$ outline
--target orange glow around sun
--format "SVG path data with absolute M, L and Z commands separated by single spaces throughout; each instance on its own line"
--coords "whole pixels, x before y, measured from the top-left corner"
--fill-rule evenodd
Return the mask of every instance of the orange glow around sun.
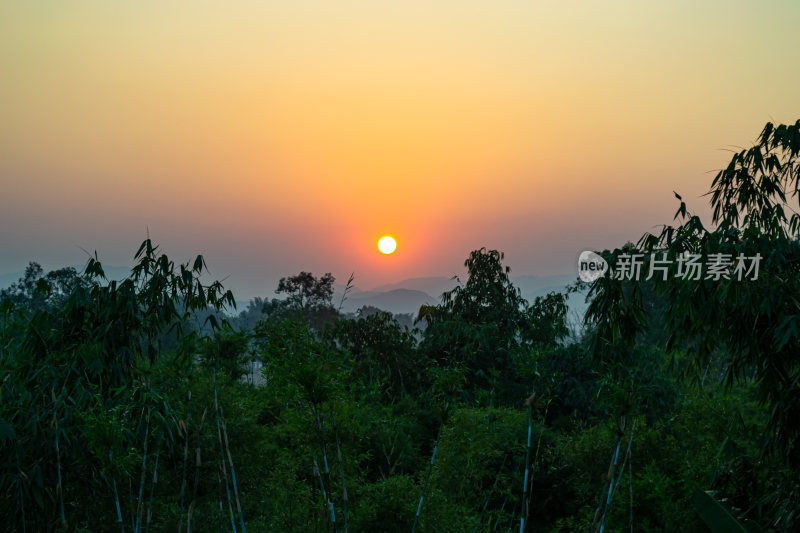
M 392 237 L 387 235 L 380 238 L 378 242 L 378 247 L 381 252 L 386 255 L 391 254 L 396 250 L 397 245 L 396 240 Z

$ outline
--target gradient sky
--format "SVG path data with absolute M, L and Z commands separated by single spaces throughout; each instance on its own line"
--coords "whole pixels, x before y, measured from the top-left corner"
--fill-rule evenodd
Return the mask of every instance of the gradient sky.
M 273 294 L 278 278 L 307 269 L 319 275 L 330 270 L 343 283 L 353 270 L 362 289 L 410 277 L 460 274 L 469 251 L 484 246 L 504 251 L 513 274 L 572 274 L 580 251 L 618 246 L 670 221 L 678 205 L 671 191 L 680 192 L 694 211 L 707 215 L 705 197 L 715 170 L 728 163 L 730 146 L 749 146 L 767 121 L 787 123 L 800 119 L 800 31 L 800 2 L 676 1 L 545 2 L 532 0 L 276 1 L 225 2 L 5 2 L 0 5 L 0 273 L 22 270 L 30 259 L 50 268 L 85 263 L 87 249 L 109 265 L 128 265 L 147 232 L 174 260 L 187 261 L 202 252 L 213 274 L 242 297 Z M 375 242 L 385 232 L 398 238 L 398 252 L 382 257 Z

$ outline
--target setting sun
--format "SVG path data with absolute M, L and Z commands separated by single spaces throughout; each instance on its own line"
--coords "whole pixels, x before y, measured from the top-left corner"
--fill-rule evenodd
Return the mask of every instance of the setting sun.
M 384 236 L 379 239 L 378 243 L 378 247 L 380 251 L 384 254 L 391 254 L 395 251 L 397 244 L 394 238 L 390 236 Z

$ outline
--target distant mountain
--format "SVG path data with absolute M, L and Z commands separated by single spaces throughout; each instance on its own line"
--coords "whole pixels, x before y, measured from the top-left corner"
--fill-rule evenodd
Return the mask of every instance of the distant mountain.
M 562 292 L 567 285 L 577 280 L 577 275 L 565 275 L 543 276 L 524 275 L 524 276 L 511 276 L 512 283 L 520 289 L 524 298 L 530 300 L 538 296 L 542 296 L 550 292 Z M 385 292 L 398 289 L 406 289 L 424 292 L 439 298 L 443 292 L 451 290 L 459 283 L 451 278 L 441 277 L 421 277 L 408 279 L 394 283 L 382 285 L 374 288 L 370 292 Z
M 422 291 L 400 288 L 386 291 L 364 291 L 348 294 L 342 307 L 343 312 L 354 312 L 365 305 L 374 307 L 394 313 L 417 313 L 421 305 L 432 305 L 440 303 L 437 299 Z
M 456 287 L 458 283 L 454 280 L 444 277 L 423 277 L 407 279 L 399 282 L 379 286 L 369 291 L 351 292 L 348 296 L 343 307 L 343 311 L 352 312 L 364 305 L 369 305 L 395 313 L 416 313 L 422 304 L 438 304 L 442 293 Z M 530 302 L 551 292 L 565 292 L 566 288 L 577 280 L 577 275 L 564 275 L 542 276 L 524 275 L 511 278 L 512 283 L 519 288 L 523 297 Z M 581 321 L 586 309 L 585 294 L 571 294 L 567 300 L 570 322 Z M 339 302 L 340 294 L 334 300 Z
M 445 277 L 420 277 L 407 279 L 399 282 L 382 285 L 372 289 L 371 292 L 385 292 L 398 289 L 406 289 L 424 292 L 430 295 L 434 295 L 438 299 L 443 292 L 453 289 L 458 284 L 455 280 Z
M 458 281 L 445 277 L 422 277 L 408 279 L 393 283 L 381 285 L 367 291 L 354 290 L 349 293 L 342 309 L 347 312 L 355 311 L 363 305 L 369 305 L 396 313 L 416 313 L 422 304 L 439 304 L 441 293 L 451 290 L 458 285 Z M 539 276 L 526 275 L 511 278 L 512 283 L 518 287 L 526 300 L 531 301 L 538 296 L 543 296 L 550 292 L 564 292 L 566 286 L 573 283 L 578 277 L 571 275 Z M 569 300 L 570 310 L 582 314 L 585 307 L 582 295 L 573 295 Z M 338 303 L 342 292 L 338 290 L 333 302 Z

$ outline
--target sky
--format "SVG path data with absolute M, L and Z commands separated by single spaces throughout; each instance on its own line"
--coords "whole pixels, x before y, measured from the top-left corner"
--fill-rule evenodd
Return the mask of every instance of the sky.
M 148 234 L 177 263 L 203 254 L 212 274 L 241 298 L 273 294 L 279 278 L 306 270 L 318 275 L 331 271 L 342 284 L 352 271 L 361 289 L 414 277 L 462 275 L 469 251 L 482 247 L 501 250 L 514 275 L 575 274 L 579 252 L 617 247 L 671 221 L 678 205 L 672 191 L 682 194 L 690 210 L 708 218 L 706 193 L 716 170 L 728 164 L 731 149 L 751 145 L 766 122 L 791 123 L 800 118 L 799 3 L 795 1 L 548 2 L 532 0 L 241 1 L 237 2 L 5 2 L 0 5 L 0 274 L 21 271 L 33 259 L 47 268 L 83 264 L 94 251 L 105 265 L 131 265 L 135 251 Z M 375 244 L 384 233 L 397 238 L 397 252 L 384 257 Z

